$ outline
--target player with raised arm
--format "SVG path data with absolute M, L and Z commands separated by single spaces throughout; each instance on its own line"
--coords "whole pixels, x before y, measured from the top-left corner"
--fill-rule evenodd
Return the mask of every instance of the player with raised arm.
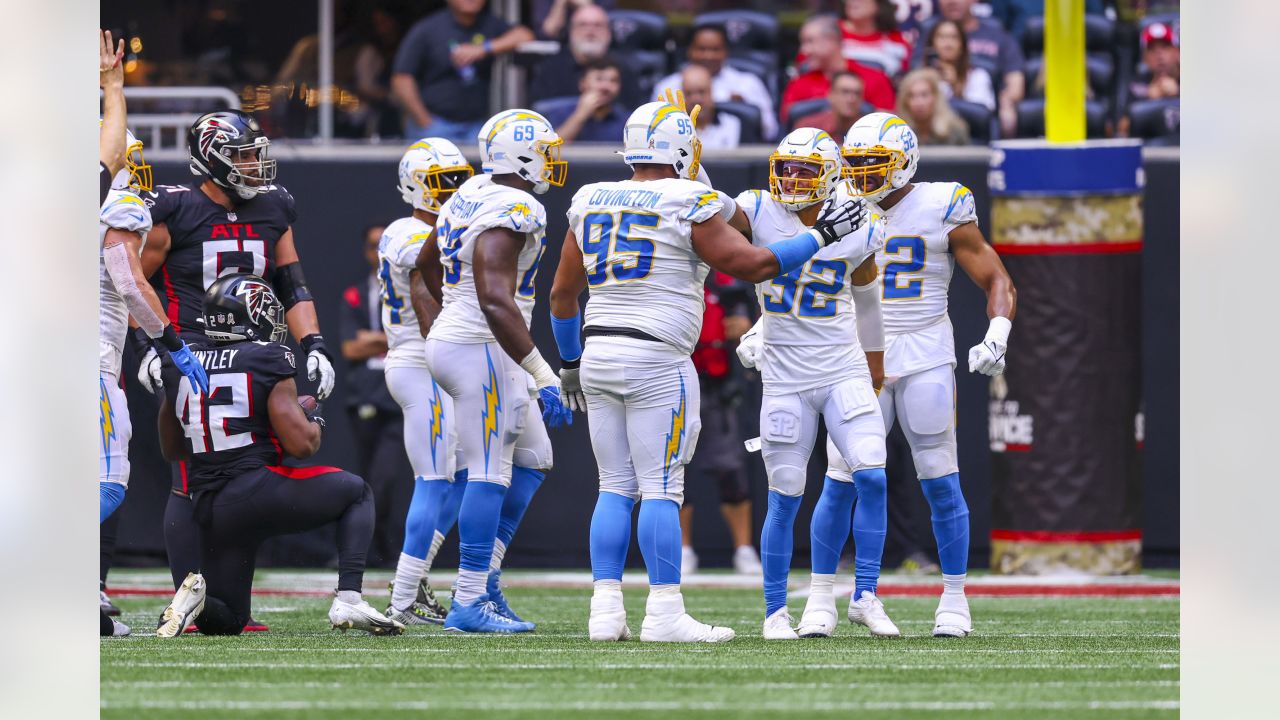
M 462 492 L 467 481 L 464 461 L 456 455 L 452 398 L 437 386 L 426 365 L 425 338 L 440 307 L 430 297 L 415 261 L 436 224 L 441 206 L 474 172 L 454 143 L 440 138 L 426 138 L 411 144 L 399 163 L 399 187 L 402 199 L 412 207 L 412 214 L 388 224 L 380 241 L 378 276 L 382 292 L 382 322 L 389 342 L 384 368 L 388 390 L 404 411 L 404 443 L 415 475 L 414 489 L 405 521 L 405 539 L 397 565 L 386 615 L 404 624 L 442 624 L 448 613 L 436 602 L 427 577 L 435 551 L 456 520 L 457 502 L 450 502 L 452 494 Z M 454 507 L 452 517 L 440 517 L 444 507 Z
M 734 200 L 711 188 L 699 166 L 701 146 L 694 126 L 699 107 L 687 114 L 681 97 L 672 94 L 665 102 L 646 103 L 632 113 L 625 126 L 623 158 L 633 171 L 631 180 L 587 184 L 576 193 L 568 213 L 569 224 L 552 292 L 552 323 L 562 360 L 561 378 L 567 401 L 573 409 L 586 410 L 600 478 L 600 492 L 591 522 L 590 547 L 594 585 L 588 629 L 591 640 L 614 641 L 630 638 L 620 583 L 631 536 L 633 506 L 640 500 L 637 534 L 649 576 L 650 589 L 640 636 L 641 641 L 720 642 L 734 638 L 733 629 L 701 623 L 686 613 L 681 590 L 681 538 L 678 512 L 684 497 L 684 468 L 693 455 L 699 430 L 699 385 L 691 357 L 702 324 L 705 280 L 709 267 L 749 282 L 762 282 L 801 267 L 822 248 L 855 231 L 863 223 L 861 205 L 824 206 L 814 227 L 766 247 L 755 247 L 725 220 L 737 214 Z M 579 318 L 579 295 L 589 289 L 584 331 Z
M 293 351 L 281 344 L 286 335 L 285 312 L 270 286 L 258 276 L 240 273 L 218 278 L 206 293 L 202 313 L 207 340 L 193 351 L 209 374 L 209 392 L 194 392 L 169 365 L 164 369 L 164 395 L 157 421 L 161 447 L 167 460 L 185 460 L 194 513 L 201 528 L 200 571 L 187 575 L 163 615 L 157 636 L 177 637 L 192 620 L 205 635 L 240 635 L 249 619 L 253 576 L 258 546 L 269 537 L 312 530 L 332 522 L 337 524 L 338 586 L 328 616 L 333 628 L 362 630 L 377 635 L 401 633 L 404 626 L 380 613 L 361 598 L 366 553 L 375 527 L 373 490 L 360 478 L 333 466 L 284 467 L 284 455 L 304 460 L 319 450 L 324 423 L 314 398 L 298 398 L 294 378 L 296 369 Z
M 551 448 L 543 421 L 554 428 L 573 419 L 561 402 L 559 381 L 534 344 L 529 327 L 535 301 L 535 279 L 545 248 L 546 209 L 532 196 L 564 183 L 568 164 L 558 158 L 562 141 L 542 115 L 517 108 L 492 116 L 477 136 L 485 174 L 467 180 L 441 208 L 437 225 L 418 256 L 417 265 L 428 290 L 442 307 L 427 336 L 426 355 L 432 378 L 454 401 L 454 428 L 469 474 L 459 514 L 460 564 L 455 594 L 444 628 L 456 632 L 502 633 L 527 632 L 535 627 L 509 609 L 499 581 L 501 561 L 523 514 L 551 464 Z M 531 400 L 530 376 L 543 411 Z
M 806 264 L 758 286 L 763 314 L 753 330 L 759 337 L 738 346 L 744 365 L 760 367 L 764 393 L 760 411 L 761 447 L 769 484 L 769 503 L 761 538 L 765 602 L 764 639 L 832 636 L 838 622 L 833 589 L 837 564 L 848 537 L 855 498 L 859 500 L 853 526 L 886 524 L 885 430 L 875 395 L 883 381 L 884 332 L 881 317 L 876 253 L 884 244 L 884 225 L 874 214 L 861 232 L 834 247 L 823 249 Z M 749 190 L 737 197 L 738 210 L 731 223 L 748 233 L 755 245 L 767 247 L 805 230 L 817 220 L 821 203 L 829 198 L 838 205 L 864 202 L 849 195 L 847 183 L 841 183 L 841 146 L 824 131 L 808 127 L 795 129 L 783 139 L 769 160 L 769 191 Z M 794 629 L 786 604 L 795 520 L 804 492 L 808 462 L 816 440 L 819 416 L 856 471 L 842 482 L 827 479 L 811 522 L 812 588 L 799 626 Z M 855 563 L 859 582 L 869 582 L 863 602 L 873 636 L 899 636 L 874 592 L 883 551 L 884 535 L 857 535 Z
M 875 113 L 859 119 L 848 132 L 842 150 L 855 191 L 881 207 L 888 238 L 878 260 L 883 276 L 883 313 L 886 336 L 885 385 L 878 398 L 887 429 L 897 418 L 909 443 L 918 477 L 929 505 L 943 578 L 943 592 L 935 616 L 934 636 L 962 637 L 972 632 L 972 620 L 964 592 L 969 548 L 969 513 L 961 490 L 956 452 L 954 370 L 956 362 L 953 331 L 948 312 L 948 289 L 956 263 L 986 293 L 989 328 L 983 341 L 968 351 L 969 370 L 993 377 L 1003 372 L 1009 332 L 1016 309 L 1016 290 L 1001 260 L 978 228 L 974 196 L 962 183 L 911 183 L 920 155 L 915 133 L 902 119 L 887 113 Z M 844 479 L 850 467 L 828 441 L 828 477 Z M 858 621 L 855 604 L 850 604 L 850 618 Z
M 267 279 L 284 306 L 289 330 L 302 347 L 309 379 L 318 381 L 317 395 L 322 401 L 331 393 L 335 377 L 331 357 L 320 332 L 314 303 L 302 272 L 292 227 L 297 217 L 293 198 L 283 186 L 274 184 L 277 162 L 269 156 L 270 140 L 251 116 L 236 109 L 202 114 L 188 131 L 191 170 L 199 179 L 185 185 L 160 185 L 144 197 L 156 226 L 142 256 L 143 270 L 166 301 L 166 313 L 180 335 L 191 342 L 204 338 L 201 317 L 204 292 L 222 275 L 245 272 Z M 179 463 L 165 515 L 166 548 L 175 586 L 198 566 L 198 547 L 190 515 L 185 467 Z M 147 337 L 136 331 L 132 337 L 140 362 L 139 381 L 151 393 L 160 387 L 160 363 Z

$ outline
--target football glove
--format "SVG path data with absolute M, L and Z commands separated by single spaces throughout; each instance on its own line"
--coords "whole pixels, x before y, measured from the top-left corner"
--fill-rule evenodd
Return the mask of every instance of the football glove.
M 322 401 L 327 399 L 333 391 L 336 377 L 331 357 L 328 351 L 323 338 L 320 334 L 315 333 L 305 336 L 301 341 L 302 348 L 307 357 L 307 376 L 309 380 L 318 382 L 316 393 L 318 400 Z
M 565 425 L 572 425 L 573 420 L 572 411 L 561 401 L 561 388 L 557 385 L 547 385 L 538 389 L 539 399 L 541 403 L 543 420 L 549 428 L 555 428 Z
M 761 358 L 763 350 L 763 342 L 761 330 L 761 322 L 757 321 L 748 332 L 741 337 L 736 351 L 738 356 L 744 367 L 749 368 L 756 368 Z
M 865 224 L 867 217 L 865 202 L 860 198 L 836 202 L 836 193 L 831 193 L 823 204 L 813 229 L 822 237 L 824 246 L 830 245 L 861 228 Z
M 195 357 L 186 343 L 179 340 L 181 346 L 176 350 L 170 350 L 170 357 L 180 372 L 190 381 L 192 388 L 203 394 L 209 394 L 209 383 L 206 371 Z
M 991 319 L 989 329 L 983 341 L 970 349 L 968 359 L 970 372 L 975 372 L 992 377 L 1002 374 L 1006 365 L 1005 361 L 1008 335 L 1012 325 L 1009 320 L 1003 317 L 998 316 Z
M 155 394 L 163 387 L 162 376 L 162 362 L 150 338 L 142 328 L 135 328 L 129 334 L 130 342 L 139 360 L 139 367 L 137 377 L 140 384 L 148 393 Z
M 581 388 L 580 375 L 580 361 L 562 362 L 562 368 L 559 373 L 561 389 L 561 402 L 572 411 L 586 412 L 585 396 Z

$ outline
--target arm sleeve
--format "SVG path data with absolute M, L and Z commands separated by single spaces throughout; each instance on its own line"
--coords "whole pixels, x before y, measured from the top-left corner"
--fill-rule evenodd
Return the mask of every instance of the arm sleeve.
M 885 337 L 883 327 L 883 316 L 881 302 L 881 283 L 877 281 L 864 286 L 853 286 L 853 299 L 859 343 L 864 351 L 883 351 L 885 347 Z
M 130 250 L 127 244 L 119 243 L 103 250 L 103 261 L 112 282 L 124 302 L 129 313 L 150 337 L 158 337 L 164 329 L 165 319 L 156 314 L 147 301 L 140 286 L 136 283 L 129 257 Z

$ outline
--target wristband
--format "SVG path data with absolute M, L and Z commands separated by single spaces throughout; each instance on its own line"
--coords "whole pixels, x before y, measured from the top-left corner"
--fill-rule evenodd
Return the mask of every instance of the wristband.
M 567 361 L 576 361 L 581 357 L 583 349 L 579 316 L 575 315 L 570 318 L 558 318 L 552 315 L 551 322 L 553 333 L 563 365 Z
M 524 369 L 533 377 L 536 387 L 540 389 L 549 386 L 558 385 L 558 377 L 542 357 L 539 350 L 535 347 L 519 364 Z
M 165 325 L 163 330 L 158 339 L 161 344 L 171 353 L 179 351 L 183 347 L 183 343 L 174 330 L 171 323 Z
M 780 268 L 779 275 L 784 275 L 801 266 L 822 248 L 822 243 L 815 237 L 818 232 L 812 229 L 797 236 L 769 245 L 767 249 L 774 254 L 778 261 Z
M 1002 316 L 992 317 L 984 341 L 997 341 L 1002 345 L 1007 346 L 1008 342 L 1008 337 L 1011 330 L 1011 320 Z
M 309 354 L 314 350 L 319 352 L 332 362 L 332 357 L 329 353 L 322 335 L 318 333 L 314 333 L 305 336 L 299 341 L 304 354 Z
M 486 55 L 493 55 L 493 49 L 492 40 L 486 39 L 483 43 L 482 47 Z

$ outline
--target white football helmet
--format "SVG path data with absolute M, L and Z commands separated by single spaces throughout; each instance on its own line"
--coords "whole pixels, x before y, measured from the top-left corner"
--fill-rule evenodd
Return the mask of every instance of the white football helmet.
M 473 175 L 473 169 L 456 145 L 449 140 L 431 137 L 420 140 L 412 144 L 405 153 L 399 164 L 399 187 L 403 200 L 417 210 L 437 212 L 446 199 L 464 182 Z
M 770 157 L 769 176 L 769 188 L 771 196 L 790 210 L 797 211 L 825 200 L 840 179 L 843 165 L 840 145 L 825 131 L 809 127 L 802 127 L 794 130 L 783 139 Z
M 701 148 L 701 142 L 697 137 L 693 119 L 676 105 L 660 101 L 643 104 L 631 114 L 625 125 L 623 139 L 623 159 L 630 166 L 639 163 L 670 165 L 674 168 L 679 178 L 693 180 L 698 176 Z
M 152 190 L 153 186 L 152 166 L 146 162 L 143 153 L 143 143 L 136 138 L 131 131 L 126 128 L 125 166 L 112 179 L 112 189 L 128 189 L 138 192 Z M 103 126 L 100 118 L 99 127 Z
M 477 137 L 484 171 L 491 174 L 514 174 L 534 184 L 533 193 L 544 194 L 550 186 L 563 187 L 567 174 L 567 162 L 560 159 L 560 152 L 563 142 L 545 117 L 531 110 L 513 109 L 496 114 L 484 124 Z
M 862 116 L 847 132 L 842 148 L 845 163 L 844 176 L 850 179 L 854 194 L 876 201 L 909 183 L 917 168 L 919 159 L 919 144 L 915 133 L 905 121 L 892 113 L 878 112 Z

